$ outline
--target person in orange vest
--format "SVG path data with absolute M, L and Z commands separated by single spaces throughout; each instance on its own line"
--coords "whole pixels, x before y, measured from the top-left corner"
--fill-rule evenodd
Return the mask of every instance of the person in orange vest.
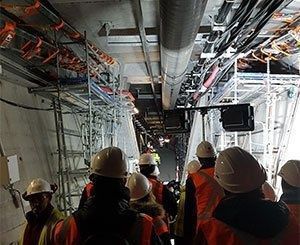
M 165 211 L 162 206 L 155 201 L 155 198 L 152 192 L 152 185 L 148 179 L 143 175 L 139 173 L 133 173 L 128 180 L 127 185 L 130 191 L 130 206 L 139 212 L 144 213 L 152 217 L 153 219 L 154 226 L 156 233 L 160 238 L 164 245 L 171 245 L 170 238 L 169 230 L 167 225 L 164 221 L 165 215 Z
M 197 148 L 196 154 L 198 158 L 199 162 L 198 164 L 192 161 L 189 167 L 190 169 L 186 184 L 185 211 L 183 231 L 185 244 L 192 244 L 194 238 L 196 234 L 197 228 L 201 222 L 211 217 L 213 210 L 224 195 L 222 188 L 219 185 L 213 178 L 216 156 L 215 151 L 213 147 L 210 143 L 206 141 L 202 141 Z
M 27 223 L 19 244 L 24 245 L 48 245 L 52 244 L 51 235 L 53 229 L 58 221 L 62 220 L 64 217 L 62 213 L 51 205 L 51 201 L 53 193 L 57 190 L 57 185 L 51 185 L 43 179 L 38 178 L 31 181 L 26 191 L 22 196 L 24 200 L 29 201 L 31 209 L 26 215 Z
M 216 161 L 215 172 L 214 177 L 224 190 L 225 196 L 219 203 L 213 213 L 213 216 L 208 220 L 200 224 L 197 236 L 194 244 L 206 244 L 210 245 L 223 244 L 231 244 L 235 245 L 244 244 L 299 244 L 299 230 L 296 222 L 285 203 L 281 201 L 275 202 L 264 198 L 262 190 L 262 186 L 266 179 L 266 174 L 265 170 L 251 154 L 239 147 L 231 147 L 221 152 Z
M 300 225 L 300 161 L 298 160 L 288 160 L 282 167 L 278 175 L 282 177 L 282 181 L 281 184 L 283 193 L 281 196 L 280 200 L 285 202 L 289 208 L 291 212 L 297 220 L 299 225 Z
M 155 233 L 153 224 L 153 220 L 149 215 L 138 213 L 137 211 L 130 208 L 129 203 L 130 198 L 129 189 L 125 186 L 128 175 L 128 164 L 126 155 L 122 150 L 116 147 L 108 147 L 98 152 L 93 159 L 91 166 L 91 174 L 90 178 L 93 182 L 94 188 L 94 195 L 89 198 L 84 204 L 84 206 L 76 211 L 70 216 L 63 221 L 59 222 L 56 226 L 53 233 L 54 239 L 54 244 L 60 245 L 93 244 L 101 244 L 105 245 L 112 244 L 130 244 L 143 245 L 162 244 L 159 238 Z
M 156 199 L 156 202 L 162 205 L 168 216 L 170 220 L 174 219 L 177 213 L 177 204 L 176 199 L 173 193 L 169 191 L 167 187 L 162 183 L 158 180 L 158 176 L 160 173 L 156 162 L 153 157 L 150 153 L 145 153 L 140 156 L 139 162 L 140 172 L 145 176 L 146 176 L 151 183 L 152 185 L 152 191 Z
M 81 196 L 78 208 L 79 209 L 83 207 L 85 202 L 86 202 L 88 198 L 92 196 L 94 191 L 94 186 L 92 181 L 90 182 L 85 186 Z

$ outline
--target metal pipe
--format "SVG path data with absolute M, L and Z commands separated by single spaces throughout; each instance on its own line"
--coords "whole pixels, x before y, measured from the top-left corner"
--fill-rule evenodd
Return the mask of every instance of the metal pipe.
M 160 0 L 161 26 L 161 70 L 163 82 L 162 91 L 163 109 L 173 109 L 175 105 L 184 76 L 186 72 L 193 48 L 197 32 L 199 28 L 203 14 L 208 0 L 185 0 L 187 1 L 177 0 L 172 1 L 166 0 Z

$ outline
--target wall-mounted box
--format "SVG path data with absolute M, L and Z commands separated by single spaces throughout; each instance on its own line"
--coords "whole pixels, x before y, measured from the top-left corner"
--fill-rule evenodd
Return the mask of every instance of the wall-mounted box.
M 0 157 L 0 170 L 1 175 L 0 184 L 2 185 L 6 185 L 14 183 L 20 180 L 19 169 L 18 163 L 18 159 L 17 155 L 12 155 L 14 156 L 10 156 L 6 157 L 7 156 Z

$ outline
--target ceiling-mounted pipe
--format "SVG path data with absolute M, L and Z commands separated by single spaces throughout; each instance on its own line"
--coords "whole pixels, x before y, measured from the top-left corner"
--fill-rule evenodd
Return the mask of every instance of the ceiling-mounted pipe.
M 195 39 L 198 31 L 207 2 L 207 0 L 184 0 L 186 1 L 178 0 L 160 0 L 161 29 L 161 70 L 163 82 L 162 91 L 163 108 L 166 110 L 174 108 L 182 82 L 186 72 L 193 48 Z

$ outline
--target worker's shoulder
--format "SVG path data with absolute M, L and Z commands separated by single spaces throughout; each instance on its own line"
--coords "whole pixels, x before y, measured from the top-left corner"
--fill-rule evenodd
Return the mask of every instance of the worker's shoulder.
M 55 207 L 52 211 L 51 215 L 56 219 L 61 220 L 65 218 L 65 215 L 60 211 L 56 208 Z

